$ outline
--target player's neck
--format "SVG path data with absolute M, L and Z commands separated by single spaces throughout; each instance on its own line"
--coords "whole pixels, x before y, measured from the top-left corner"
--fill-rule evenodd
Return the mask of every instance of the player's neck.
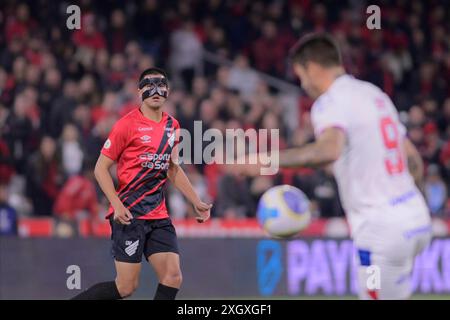
M 152 108 L 147 106 L 146 107 L 144 103 L 140 106 L 140 110 L 144 117 L 155 122 L 159 122 L 161 121 L 163 116 L 162 109 L 161 107 L 157 108 Z
M 320 94 L 322 94 L 327 91 L 336 80 L 340 76 L 345 74 L 345 72 L 344 68 L 340 67 L 335 67 L 337 68 L 330 69 L 325 75 L 324 73 L 322 85 L 320 89 Z

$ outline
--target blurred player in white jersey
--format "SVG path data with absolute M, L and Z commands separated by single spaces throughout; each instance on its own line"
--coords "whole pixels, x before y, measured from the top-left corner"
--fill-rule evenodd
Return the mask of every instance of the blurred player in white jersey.
M 397 111 L 389 97 L 377 87 L 367 82 L 361 81 L 345 73 L 338 48 L 331 37 L 323 34 L 313 34 L 303 38 L 291 49 L 291 56 L 294 70 L 307 94 L 315 100 L 311 113 L 316 141 L 301 148 L 291 149 L 280 152 L 279 159 L 281 167 L 315 166 L 332 164 L 340 195 L 358 254 L 359 271 L 359 295 L 361 299 L 405 299 L 411 296 L 410 279 L 414 259 L 428 244 L 431 238 L 431 229 L 429 212 L 423 197 L 417 186 L 421 184 L 423 165 L 420 155 L 406 136 L 406 130 L 399 120 Z M 378 266 L 380 271 L 380 285 L 378 289 L 376 281 L 367 281 L 370 275 L 375 275 L 373 267 L 367 270 L 371 266 Z M 261 167 L 248 165 L 244 170 L 249 174 L 256 174 Z

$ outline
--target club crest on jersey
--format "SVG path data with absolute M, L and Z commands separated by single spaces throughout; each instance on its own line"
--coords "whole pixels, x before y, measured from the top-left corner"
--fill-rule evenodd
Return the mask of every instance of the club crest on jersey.
M 167 127 L 166 126 L 165 130 L 167 137 L 171 137 L 170 136 L 173 131 L 173 128 Z
M 127 256 L 131 256 L 135 254 L 138 248 L 139 242 L 139 240 L 137 240 L 133 242 L 131 241 L 126 241 L 125 245 L 128 246 L 125 248 L 125 252 L 129 255 Z
M 150 143 L 151 141 L 151 137 L 147 135 L 145 135 L 140 138 L 143 143 Z
M 166 133 L 166 135 L 169 139 L 170 138 L 173 131 L 173 128 L 170 127 L 166 127 L 165 129 Z

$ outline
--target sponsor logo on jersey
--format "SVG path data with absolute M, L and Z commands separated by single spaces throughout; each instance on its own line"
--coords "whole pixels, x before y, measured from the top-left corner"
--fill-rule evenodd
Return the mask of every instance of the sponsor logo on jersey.
M 146 131 L 152 131 L 153 129 L 153 127 L 139 127 L 138 130 L 139 131 L 141 132 Z
M 159 154 L 149 153 L 145 153 L 138 156 L 141 161 L 141 166 L 144 167 L 152 169 L 161 170 L 168 170 L 169 165 L 169 161 L 172 155 L 168 154 Z
M 149 153 L 145 153 L 140 155 L 139 154 L 139 158 L 144 161 L 162 161 L 160 160 L 168 161 L 170 158 L 170 154 L 161 154 Z
M 151 137 L 147 135 L 145 135 L 140 138 L 143 143 L 150 143 L 151 141 Z

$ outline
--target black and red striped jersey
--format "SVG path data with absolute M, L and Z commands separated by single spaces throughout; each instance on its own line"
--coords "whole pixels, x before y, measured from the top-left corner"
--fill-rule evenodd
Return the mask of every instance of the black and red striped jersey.
M 133 216 L 139 219 L 160 219 L 168 217 L 168 211 L 166 207 L 163 189 L 167 177 L 172 151 L 178 142 L 179 123 L 176 119 L 164 112 L 160 122 L 153 121 L 145 117 L 138 107 L 117 121 L 113 128 L 101 151 L 104 155 L 117 162 L 117 174 L 119 182 L 117 190 L 118 196 L 124 205 L 129 209 Z M 113 213 L 114 208 L 110 207 L 107 218 Z

